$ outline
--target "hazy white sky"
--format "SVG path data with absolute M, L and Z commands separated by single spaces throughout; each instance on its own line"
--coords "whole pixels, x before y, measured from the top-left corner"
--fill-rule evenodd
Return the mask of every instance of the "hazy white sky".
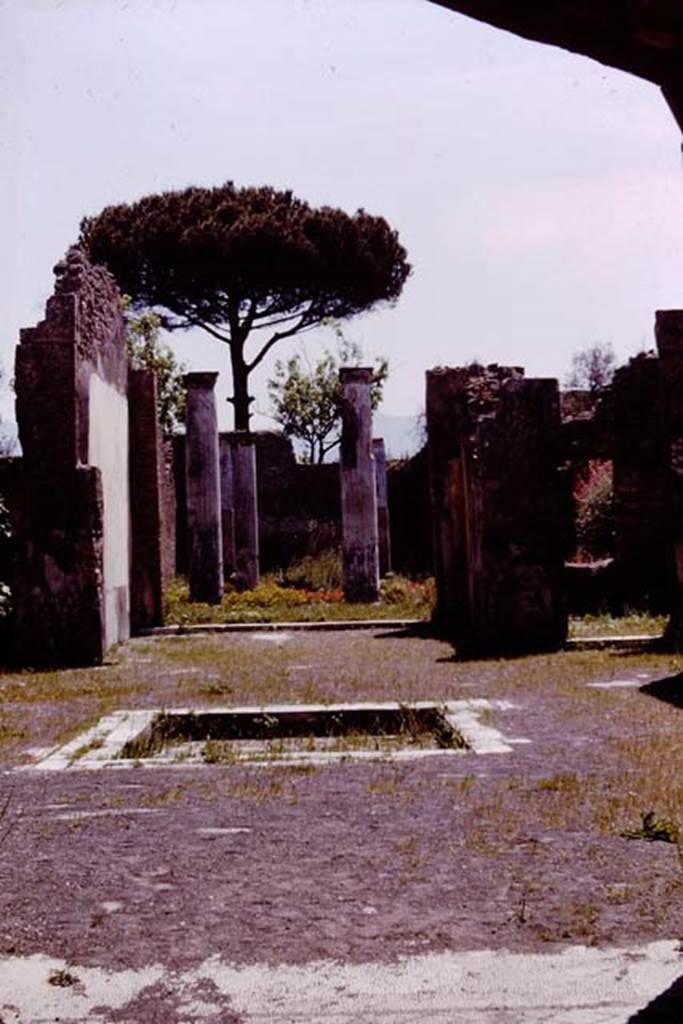
M 52 266 L 75 239 L 82 216 L 150 192 L 226 181 L 289 188 L 310 202 L 381 213 L 399 232 L 415 270 L 396 306 L 350 322 L 347 333 L 362 344 L 368 357 L 386 353 L 392 366 L 383 409 L 389 413 L 414 413 L 423 404 L 424 369 L 478 359 L 526 365 L 530 375 L 564 375 L 573 351 L 599 340 L 610 341 L 623 358 L 651 342 L 654 310 L 683 305 L 683 183 L 679 131 L 656 87 L 582 58 L 524 41 L 421 0 L 22 0 L 0 0 L 0 149 L 2 164 L 0 275 L 3 285 L 0 358 L 10 372 L 19 328 L 37 322 L 52 287 Z M 173 347 L 189 368 L 222 370 L 222 394 L 227 393 L 227 349 L 197 333 L 173 336 Z M 308 352 L 334 341 L 329 331 L 306 335 Z M 264 368 L 256 387 L 259 408 L 265 409 Z M 4 396 L 0 414 L 11 417 L 11 398 Z M 293 341 L 281 343 L 280 357 L 297 347 Z M 229 425 L 227 404 L 221 401 L 223 425 Z

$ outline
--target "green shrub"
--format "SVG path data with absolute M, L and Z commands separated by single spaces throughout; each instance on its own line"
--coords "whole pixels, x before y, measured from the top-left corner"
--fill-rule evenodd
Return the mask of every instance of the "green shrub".
M 189 624 L 211 621 L 257 621 L 283 615 L 287 616 L 313 603 L 327 603 L 341 600 L 341 592 L 314 592 L 310 590 L 283 586 L 271 578 L 265 577 L 256 589 L 241 591 L 227 585 L 220 605 L 211 605 L 190 601 L 188 583 L 182 578 L 177 578 L 168 584 L 165 591 L 166 621 Z
M 614 518 L 612 462 L 592 459 L 585 475 L 575 486 L 577 558 L 581 561 L 589 561 L 612 556 L 614 549 L 614 537 L 615 527 Z
M 187 625 L 211 622 L 249 622 L 349 620 L 375 618 L 406 618 L 429 619 L 434 599 L 434 581 L 430 579 L 418 582 L 399 577 L 391 577 L 382 583 L 379 603 L 367 604 L 346 604 L 342 590 L 337 588 L 328 590 L 286 586 L 271 576 L 266 576 L 256 589 L 248 591 L 239 591 L 227 585 L 220 605 L 210 605 L 190 601 L 187 581 L 181 578 L 171 581 L 165 589 L 166 622 Z
M 283 580 L 285 586 L 315 591 L 333 592 L 341 590 L 343 585 L 342 563 L 340 551 L 331 547 L 312 555 L 307 555 L 291 565 L 284 571 Z
M 381 604 L 397 606 L 410 609 L 412 614 L 430 614 L 435 598 L 435 588 L 433 579 L 422 581 L 415 581 L 402 576 L 392 575 L 381 582 L 380 593 Z

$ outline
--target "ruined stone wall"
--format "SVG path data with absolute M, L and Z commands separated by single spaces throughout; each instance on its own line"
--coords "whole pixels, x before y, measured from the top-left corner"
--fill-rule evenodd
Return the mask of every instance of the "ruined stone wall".
M 341 503 L 338 465 L 334 463 L 319 465 L 303 465 L 296 462 L 290 440 L 275 432 L 258 432 L 256 437 L 260 546 L 262 568 L 267 571 L 286 566 L 307 554 L 337 546 L 340 542 L 341 522 Z
M 579 613 L 609 609 L 615 615 L 630 607 L 659 611 L 669 607 L 673 583 L 667 535 L 666 439 L 663 421 L 661 363 L 653 352 L 637 355 L 617 371 L 612 384 L 596 396 L 574 391 L 563 395 L 562 450 L 572 490 L 592 460 L 611 461 L 613 473 L 613 504 L 614 540 L 611 549 L 603 554 L 612 561 L 588 566 L 570 566 L 570 609 Z
M 596 459 L 611 460 L 613 451 L 614 417 L 612 388 L 608 387 L 595 394 L 585 391 L 576 391 L 560 392 L 562 457 L 574 478 L 584 472 L 589 462 Z
M 519 368 L 475 367 L 432 370 L 427 377 L 427 421 L 430 450 L 430 486 L 434 531 L 439 626 L 453 638 L 460 653 L 483 654 L 555 649 L 565 642 L 567 623 L 563 584 L 564 544 L 562 518 L 565 505 L 561 467 L 559 395 L 556 381 L 523 379 Z
M 432 526 L 429 499 L 428 455 L 426 446 L 413 458 L 388 462 L 388 478 L 389 514 L 391 525 L 392 562 L 394 571 L 400 574 L 417 577 L 433 575 Z
M 683 648 L 683 399 L 683 310 L 657 311 L 655 330 L 661 369 L 662 422 L 665 436 L 666 463 L 665 467 L 667 503 L 664 530 L 669 543 L 670 557 L 675 590 L 671 604 L 671 618 L 667 631 L 667 637 L 672 646 L 679 650 Z
M 670 606 L 673 584 L 666 506 L 666 442 L 662 413 L 660 361 L 652 354 L 638 356 L 616 372 L 612 387 L 614 420 L 612 445 L 615 533 L 615 587 L 621 603 L 626 606 L 660 611 Z
M 23 458 L 16 472 L 12 517 L 18 570 L 13 581 L 15 611 L 14 628 L 19 657 L 31 662 L 86 663 L 100 660 L 110 645 L 128 637 L 130 626 L 129 563 L 130 557 L 128 452 L 128 369 L 119 291 L 106 269 L 91 266 L 79 249 L 72 249 L 55 269 L 55 292 L 47 302 L 45 319 L 35 327 L 23 330 L 17 351 L 15 375 L 17 418 Z
M 261 569 L 266 572 L 286 566 L 305 555 L 339 545 L 341 528 L 339 464 L 303 465 L 296 463 L 291 442 L 277 432 L 255 432 L 259 518 L 259 542 Z M 180 435 L 173 438 L 173 456 L 176 502 L 176 569 L 179 574 L 186 574 L 184 474 L 184 437 Z M 229 438 L 228 433 L 219 435 L 222 440 Z
M 257 466 L 260 551 L 262 569 L 267 572 L 282 568 L 309 554 L 341 546 L 341 500 L 338 462 L 313 465 L 297 464 L 290 440 L 278 432 L 255 432 Z M 395 571 L 418 575 L 430 575 L 432 571 L 431 531 L 425 451 L 414 459 L 388 464 L 389 517 L 391 525 L 391 548 Z M 176 435 L 172 440 L 173 491 L 175 500 L 176 572 L 186 574 L 184 474 L 184 436 Z M 222 445 L 229 439 L 229 433 L 220 435 Z
M 434 616 L 436 624 L 449 631 L 455 618 L 464 623 L 470 604 L 467 576 L 467 540 L 465 530 L 464 494 L 461 477 L 463 440 L 471 429 L 468 389 L 472 382 L 481 379 L 493 386 L 497 381 L 524 374 L 521 368 L 473 365 L 459 368 L 435 368 L 426 374 L 426 418 L 428 441 L 428 465 L 430 508 L 431 512 L 433 561 L 437 600 Z

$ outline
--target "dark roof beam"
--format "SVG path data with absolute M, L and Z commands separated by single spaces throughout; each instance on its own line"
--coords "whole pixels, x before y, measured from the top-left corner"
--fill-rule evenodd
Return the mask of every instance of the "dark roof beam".
M 680 80 L 680 69 L 683 65 L 683 11 L 679 0 L 601 0 L 586 2 L 563 0 L 545 0 L 544 4 L 533 0 L 430 0 L 439 5 L 532 40 L 558 46 L 644 78 L 662 86 L 671 105 L 672 81 Z M 672 105 L 677 121 L 681 122 L 680 112 Z

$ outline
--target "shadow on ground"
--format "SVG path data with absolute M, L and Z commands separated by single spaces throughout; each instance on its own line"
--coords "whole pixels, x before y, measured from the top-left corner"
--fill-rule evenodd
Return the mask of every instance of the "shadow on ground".
M 528 651 L 502 649 L 498 651 L 477 652 L 473 651 L 459 651 L 453 648 L 454 653 L 434 659 L 437 664 L 462 664 L 470 662 L 484 662 L 504 658 L 508 660 L 522 659 L 535 655 L 554 654 L 559 653 L 557 649 Z M 440 628 L 432 622 L 424 621 L 400 628 L 388 630 L 374 634 L 373 639 L 380 640 L 409 640 L 420 639 L 441 641 L 449 644 L 453 647 L 453 641 L 452 634 Z
M 627 1024 L 672 1024 L 683 1021 L 683 974 L 667 989 L 634 1015 L 629 1018 Z
M 374 635 L 373 639 L 446 639 L 437 632 L 431 623 L 427 621 L 417 622 L 409 626 L 385 630 Z
M 654 681 L 646 684 L 639 688 L 640 692 L 656 698 L 679 708 L 683 707 L 683 673 L 678 674 Z

